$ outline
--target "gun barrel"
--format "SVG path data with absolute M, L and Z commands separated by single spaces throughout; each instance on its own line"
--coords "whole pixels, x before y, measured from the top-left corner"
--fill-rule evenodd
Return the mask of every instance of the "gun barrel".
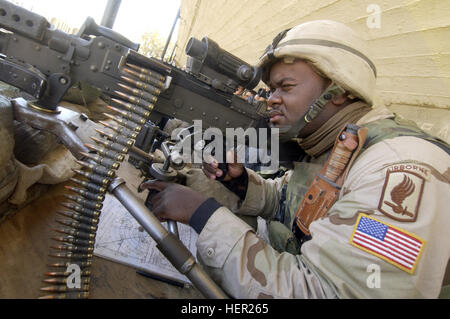
M 46 31 L 50 24 L 45 18 L 37 14 L 15 5 L 8 1 L 0 0 L 0 27 L 4 28 L 16 33 L 27 36 L 37 41 L 41 42 L 43 39 Z

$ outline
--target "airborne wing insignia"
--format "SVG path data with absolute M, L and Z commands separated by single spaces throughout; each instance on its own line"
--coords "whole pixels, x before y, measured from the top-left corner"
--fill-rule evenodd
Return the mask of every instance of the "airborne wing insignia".
M 379 204 L 379 210 L 386 215 L 398 221 L 413 222 L 417 219 L 417 215 L 422 195 L 425 179 L 419 175 L 409 171 L 392 171 L 388 170 L 381 198 Z

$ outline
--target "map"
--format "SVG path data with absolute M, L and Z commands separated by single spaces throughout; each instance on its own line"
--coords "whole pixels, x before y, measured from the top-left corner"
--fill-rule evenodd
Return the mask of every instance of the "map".
M 189 285 L 190 283 L 189 279 L 178 272 L 160 252 L 156 247 L 156 243 L 114 196 L 107 193 L 98 228 L 94 252 L 95 255 L 106 259 L 128 265 L 145 272 Z M 181 240 L 194 256 L 196 256 L 196 242 L 198 235 L 191 227 L 178 223 L 178 229 Z M 163 225 L 167 228 L 167 224 L 163 222 Z

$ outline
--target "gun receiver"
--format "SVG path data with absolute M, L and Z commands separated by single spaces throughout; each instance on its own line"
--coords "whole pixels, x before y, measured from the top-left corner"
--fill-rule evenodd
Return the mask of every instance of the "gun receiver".
M 204 38 L 202 42 L 192 38 L 186 51 L 195 56 L 189 61 L 196 66 L 190 69 L 190 73 L 174 67 L 156 59 L 146 57 L 136 52 L 139 46 L 109 29 L 96 25 L 92 18 L 88 18 L 78 35 L 72 35 L 52 28 L 45 18 L 5 1 L 0 0 L 0 27 L 8 32 L 0 31 L 0 80 L 17 87 L 28 93 L 36 99 L 34 103 L 45 109 L 55 110 L 69 88 L 76 83 L 85 82 L 97 88 L 112 98 L 124 99 L 124 86 L 145 86 L 147 80 L 151 80 L 150 85 L 161 95 L 154 106 L 150 120 L 157 123 L 162 117 L 177 118 L 190 123 L 194 119 L 202 119 L 205 128 L 216 127 L 223 130 L 229 127 L 240 127 L 245 128 L 259 126 L 265 115 L 265 103 L 250 104 L 232 94 L 240 84 L 252 90 L 259 82 L 260 74 L 258 70 L 221 49 L 212 41 Z M 139 76 L 141 70 L 151 70 L 153 74 L 149 76 Z M 167 80 L 163 83 L 155 79 L 154 74 Z

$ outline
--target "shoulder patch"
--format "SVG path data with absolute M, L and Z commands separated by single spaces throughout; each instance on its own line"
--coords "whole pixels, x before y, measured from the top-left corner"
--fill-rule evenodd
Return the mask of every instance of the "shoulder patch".
M 425 180 L 421 175 L 415 172 L 404 169 L 397 170 L 395 169 L 388 169 L 383 189 L 378 208 L 380 212 L 395 220 L 403 222 L 415 222 L 417 218 L 418 212 L 420 206 Z
M 425 240 L 400 228 L 387 224 L 367 215 L 361 213 L 358 218 L 357 222 L 350 240 L 351 245 L 377 257 L 391 264 L 412 275 L 415 270 L 425 245 Z

